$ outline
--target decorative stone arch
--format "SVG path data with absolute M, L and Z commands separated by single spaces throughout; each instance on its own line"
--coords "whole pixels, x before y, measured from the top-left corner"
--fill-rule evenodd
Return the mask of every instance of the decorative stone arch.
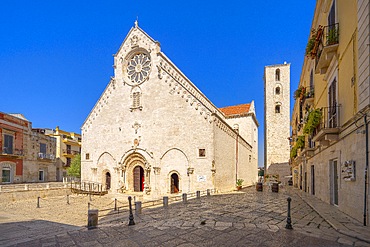
M 109 190 L 115 188 L 116 188 L 117 179 L 117 175 L 114 173 L 117 173 L 117 162 L 115 158 L 108 152 L 104 152 L 98 157 L 97 164 L 97 171 L 96 171 L 98 176 L 97 178 L 100 183 L 107 189 Z
M 169 188 L 168 192 L 171 193 L 180 193 L 182 190 L 181 185 L 180 187 L 181 181 L 181 176 L 178 171 L 174 170 L 171 170 L 168 174 L 168 182 L 169 180 L 168 188 Z
M 184 153 L 181 149 L 174 147 L 176 148 L 171 148 L 166 151 L 161 157 L 160 160 L 162 160 L 165 155 L 171 151 L 176 150 L 182 153 L 185 157 L 187 161 L 187 164 L 189 164 L 189 160 L 185 152 Z
M 149 194 L 151 190 L 150 183 L 150 175 L 151 167 L 144 155 L 136 150 L 136 151 L 131 152 L 124 154 L 124 158 L 121 164 L 122 173 L 123 177 L 123 181 L 125 189 L 132 192 L 144 192 Z

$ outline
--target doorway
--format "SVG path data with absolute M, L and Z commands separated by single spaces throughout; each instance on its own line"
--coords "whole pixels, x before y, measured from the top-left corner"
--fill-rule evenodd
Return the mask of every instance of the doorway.
M 315 195 L 315 172 L 314 165 L 311 165 L 311 194 L 314 195 Z
M 333 160 L 335 161 L 332 161 L 332 202 L 334 205 L 338 206 L 338 169 L 337 160 Z
M 144 169 L 140 166 L 136 166 L 134 169 L 133 176 L 134 174 L 134 191 L 137 192 L 142 192 L 144 189 Z
M 111 187 L 111 176 L 109 172 L 107 172 L 105 176 L 106 188 L 106 190 L 109 190 Z
M 171 176 L 171 193 L 178 193 L 179 191 L 179 178 L 177 174 L 175 173 L 174 172 Z

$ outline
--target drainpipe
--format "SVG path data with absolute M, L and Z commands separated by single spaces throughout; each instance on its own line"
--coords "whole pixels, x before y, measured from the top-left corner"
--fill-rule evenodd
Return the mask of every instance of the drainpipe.
M 365 113 L 364 118 L 365 126 L 365 130 L 366 152 L 365 159 L 366 157 L 365 174 L 365 182 L 364 199 L 364 206 L 363 225 L 366 226 L 367 208 L 367 196 L 368 178 L 368 168 L 369 164 L 368 149 L 368 127 L 367 120 L 367 116 Z
M 238 178 L 238 143 L 239 129 L 239 125 L 237 124 L 235 124 L 233 129 L 235 130 L 236 134 L 236 171 L 235 169 L 236 177 L 236 181 L 234 182 L 237 182 Z

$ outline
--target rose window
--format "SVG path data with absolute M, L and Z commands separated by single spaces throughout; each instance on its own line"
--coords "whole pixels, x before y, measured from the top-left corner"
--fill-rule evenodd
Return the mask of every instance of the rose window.
M 129 62 L 128 63 L 127 72 L 128 76 L 132 82 L 138 83 L 142 83 L 148 77 L 150 70 L 151 63 L 150 62 L 150 58 L 145 54 L 138 54 L 134 56 L 133 56 Z

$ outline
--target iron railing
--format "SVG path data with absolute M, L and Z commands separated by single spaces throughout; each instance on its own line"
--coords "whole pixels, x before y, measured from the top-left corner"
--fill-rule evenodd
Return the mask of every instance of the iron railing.
M 315 136 L 320 130 L 327 129 L 339 128 L 340 127 L 339 120 L 340 106 L 336 105 L 337 106 L 326 107 L 322 107 L 321 110 L 321 114 L 322 114 L 320 123 L 316 129 L 314 133 Z
M 320 37 L 317 50 L 316 63 L 316 64 L 319 62 L 317 62 L 320 58 L 322 52 L 324 48 L 324 47 L 334 45 L 339 43 L 339 23 L 334 23 L 336 24 L 329 25 L 322 28 L 322 31 L 320 31 Z

